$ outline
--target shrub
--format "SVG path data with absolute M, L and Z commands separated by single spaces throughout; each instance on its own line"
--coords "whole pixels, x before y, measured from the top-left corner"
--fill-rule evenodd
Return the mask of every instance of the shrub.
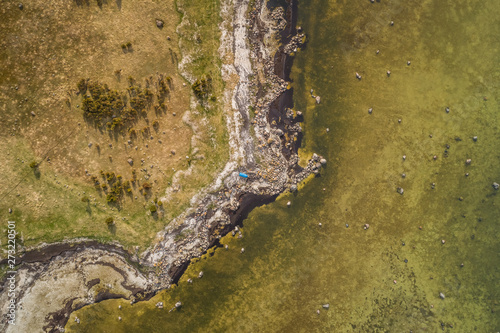
M 118 198 L 113 194 L 115 193 L 110 193 L 106 195 L 108 196 L 107 197 L 106 199 L 108 203 L 114 203 L 118 201 Z
M 105 219 L 105 221 L 107 225 L 111 225 L 114 224 L 114 219 L 111 217 L 109 217 Z
M 81 201 L 85 203 L 88 203 L 90 201 L 88 197 L 87 196 L 83 196 L 85 197 L 82 197 Z
M 155 213 L 157 210 L 157 208 L 155 204 L 152 204 L 149 208 L 149 209 L 151 213 Z
M 38 163 L 35 161 L 33 161 L 29 164 L 30 168 L 34 169 L 38 167 Z
M 77 84 L 78 91 L 82 94 L 86 92 L 87 88 L 87 82 L 86 80 L 82 78 Z
M 147 182 L 146 182 L 142 184 L 143 189 L 147 190 L 151 189 L 152 185 Z

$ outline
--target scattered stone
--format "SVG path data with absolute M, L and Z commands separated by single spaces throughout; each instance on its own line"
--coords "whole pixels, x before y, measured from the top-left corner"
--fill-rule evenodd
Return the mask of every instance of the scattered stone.
M 434 155 L 433 158 L 435 160 L 437 160 L 438 156 L 437 158 L 437 155 Z
M 32 111 L 31 110 L 31 115 L 33 116 L 37 115 Z
M 346 223 L 345 225 L 347 229 L 349 226 L 350 225 Z
M 397 190 L 398 193 L 402 195 L 403 195 L 404 191 L 405 190 L 401 187 L 398 187 Z
M 317 315 L 320 315 L 320 310 L 319 309 L 316 311 Z
M 474 142 L 477 142 L 478 138 L 477 136 L 474 136 L 473 139 Z
M 330 306 L 327 302 L 327 304 L 323 304 L 322 307 L 327 310 L 328 310 Z
M 444 239 L 440 241 L 442 242 L 440 243 L 445 244 L 445 240 Z
M 118 317 L 118 320 L 121 321 L 122 319 L 122 317 Z
M 22 3 L 21 2 L 18 6 L 20 10 L 23 10 L 24 7 Z
M 370 225 L 369 227 L 369 224 L 364 224 L 363 229 L 365 230 L 369 229 Z
M 11 213 L 12 215 L 12 209 L 10 208 L 8 210 L 10 215 Z
M 171 150 L 171 154 L 174 155 L 176 154 L 176 151 L 175 150 Z
M 163 302 L 158 302 L 156 305 L 157 308 L 162 309 L 163 309 L 164 305 L 163 307 Z
M 156 26 L 161 29 L 162 27 L 163 29 L 164 24 L 163 20 L 157 19 L 156 20 Z
M 80 319 L 77 317 L 76 316 L 74 321 L 79 324 L 80 323 Z
M 202 278 L 204 274 L 203 271 L 200 271 L 198 277 L 198 278 Z
M 318 226 L 321 227 L 322 225 L 322 223 L 319 223 Z
M 369 108 L 368 111 L 369 114 L 372 114 L 373 110 L 372 108 Z
M 181 307 L 182 305 L 183 304 L 179 301 L 175 303 L 175 308 L 177 308 L 177 309 Z
M 288 201 L 287 204 L 288 207 L 292 206 L 291 205 L 291 201 Z
M 122 309 L 122 306 L 120 305 L 119 304 L 118 309 Z
M 193 281 L 190 277 L 187 281 L 189 283 L 193 283 Z
M 449 113 L 450 112 L 450 108 L 448 107 L 445 108 L 446 113 Z
M 393 26 L 394 25 L 394 21 L 390 21 L 390 25 Z
M 359 80 L 363 79 L 362 78 L 362 76 L 358 73 L 356 71 L 356 78 Z
M 297 185 L 294 184 L 290 186 L 290 192 L 296 192 L 298 190 Z
M 406 160 L 406 155 L 403 155 L 402 158 L 404 160 Z
M 93 144 L 92 143 L 88 143 L 88 147 L 91 148 Z
M 391 74 L 391 72 L 389 69 L 387 72 L 387 73 L 388 78 Z
M 398 120 L 399 125 L 402 121 L 402 119 L 398 119 Z
M 133 160 L 134 159 L 131 158 L 127 159 L 127 161 L 131 167 L 133 164 Z
M 393 280 L 393 283 L 396 284 L 397 284 L 397 280 Z
M 466 161 L 466 165 L 470 165 L 472 161 L 471 159 L 467 159 Z
M 404 172 L 401 176 L 403 177 L 401 178 L 405 178 L 406 176 L 406 174 Z
M 323 158 L 321 158 L 320 161 L 321 164 L 324 165 L 327 163 L 327 160 Z
M 320 104 L 321 100 L 320 96 L 316 96 L 315 99 L 317 104 Z
M 409 61 L 407 61 L 407 65 L 410 66 L 411 64 L 411 62 Z
M 241 248 L 240 253 L 244 253 L 245 251 L 245 249 L 243 248 Z
M 444 300 L 445 299 L 445 295 L 441 292 L 440 291 L 439 296 L 440 298 Z
M 498 182 L 493 182 L 493 184 L 492 185 L 495 190 L 498 190 L 500 188 L 500 184 L 496 183 Z

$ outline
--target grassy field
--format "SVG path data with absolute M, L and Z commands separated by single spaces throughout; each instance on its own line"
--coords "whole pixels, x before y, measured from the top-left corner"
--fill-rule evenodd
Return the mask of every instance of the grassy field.
M 12 3 L 1 3 L 0 29 L 4 37 L 1 41 L 0 60 L 3 65 L 0 71 L 0 137 L 0 219 L 2 232 L 7 229 L 7 220 L 15 220 L 22 244 L 27 246 L 79 237 L 87 237 L 106 241 L 117 240 L 128 247 L 149 245 L 158 231 L 188 206 L 189 200 L 196 191 L 210 183 L 227 158 L 227 136 L 220 98 L 223 87 L 217 54 L 219 31 L 218 1 L 197 4 L 169 1 L 98 2 L 94 1 L 52 1 L 30 0 L 23 3 L 23 9 Z M 98 100 L 89 90 L 78 90 L 82 78 L 87 84 L 98 83 L 104 90 L 115 93 L 124 102 L 123 113 L 105 117 L 101 125 L 84 116 L 84 96 Z M 134 109 L 134 96 L 147 90 L 153 95 L 149 102 L 136 108 L 137 115 L 129 121 L 123 121 L 123 114 Z M 191 172 L 185 173 L 166 200 L 161 201 L 177 170 L 186 170 L 191 166 Z M 192 80 L 210 80 L 202 96 L 196 97 L 191 88 Z M 182 76 L 178 71 L 181 54 L 192 54 L 191 61 L 183 68 L 190 75 Z M 188 125 L 182 118 L 191 107 L 192 111 Z M 161 80 L 168 82 L 161 98 Z M 1 233 L 2 248 L 6 245 L 5 232 Z M 116 194 L 114 202 L 108 202 L 113 190 Z M 163 21 L 163 27 L 157 27 L 157 20 Z M 175 32 L 182 19 L 185 23 Z M 105 223 L 110 217 L 114 223 Z

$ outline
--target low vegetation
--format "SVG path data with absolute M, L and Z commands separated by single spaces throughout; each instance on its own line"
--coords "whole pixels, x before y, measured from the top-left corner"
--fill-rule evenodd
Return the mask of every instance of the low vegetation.
M 177 1 L 128 3 L 102 2 L 67 2 L 63 4 L 34 0 L 21 12 L 13 2 L 5 4 L 5 14 L 0 22 L 0 29 L 10 36 L 23 36 L 22 44 L 8 38 L 0 40 L 0 55 L 4 65 L 0 70 L 0 102 L 2 116 L 0 148 L 4 155 L 0 165 L 0 220 L 15 220 L 22 244 L 28 246 L 78 237 L 89 237 L 105 242 L 115 240 L 127 246 L 148 246 L 159 230 L 187 207 L 193 194 L 211 181 L 227 159 L 227 137 L 224 118 L 218 100 L 223 88 L 218 57 L 219 1 L 197 2 Z M 181 118 L 189 108 L 191 95 L 199 97 L 198 110 L 191 115 L 190 121 L 208 120 L 198 134 L 197 147 L 191 147 L 192 130 Z M 199 78 L 199 83 L 186 81 L 177 71 L 181 53 L 192 55 L 193 61 L 184 68 L 191 76 Z M 188 168 L 194 168 L 190 175 L 180 177 L 167 198 L 163 198 L 166 189 L 172 185 L 174 172 Z M 182 17 L 189 21 L 180 28 L 180 36 L 175 33 Z M 162 29 L 158 28 L 155 20 L 158 16 L 165 23 Z M 183 39 L 183 50 L 179 49 L 179 38 Z M 107 226 L 111 215 L 113 228 Z

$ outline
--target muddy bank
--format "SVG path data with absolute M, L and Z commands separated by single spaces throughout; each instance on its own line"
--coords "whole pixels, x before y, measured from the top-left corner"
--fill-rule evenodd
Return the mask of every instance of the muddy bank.
M 0 332 L 59 332 L 64 326 L 70 313 L 86 305 L 110 298 L 127 298 L 133 301 L 153 295 L 148 278 L 127 260 L 130 256 L 122 249 L 116 248 L 110 249 L 102 246 L 86 247 L 89 243 L 74 245 L 69 251 L 59 244 L 47 248 L 47 252 L 35 251 L 26 255 L 30 261 L 24 260 L 18 267 L 15 275 L 16 326 L 8 325 L 6 320 L 0 321 Z M 5 318 L 8 311 L 9 297 L 6 288 L 0 295 L 0 310 Z M 37 259 L 41 261 L 32 261 Z
M 131 254 L 118 245 L 104 244 L 94 240 L 84 240 L 80 241 L 64 242 L 49 244 L 31 249 L 26 251 L 16 258 L 16 264 L 29 263 L 33 263 L 37 262 L 42 263 L 50 261 L 54 257 L 62 255 L 66 253 L 75 253 L 80 252 L 86 249 L 91 249 L 100 250 L 117 254 L 122 256 L 131 262 L 137 262 L 137 260 L 133 260 Z M 4 265 L 7 264 L 7 259 L 0 260 L 0 265 Z

